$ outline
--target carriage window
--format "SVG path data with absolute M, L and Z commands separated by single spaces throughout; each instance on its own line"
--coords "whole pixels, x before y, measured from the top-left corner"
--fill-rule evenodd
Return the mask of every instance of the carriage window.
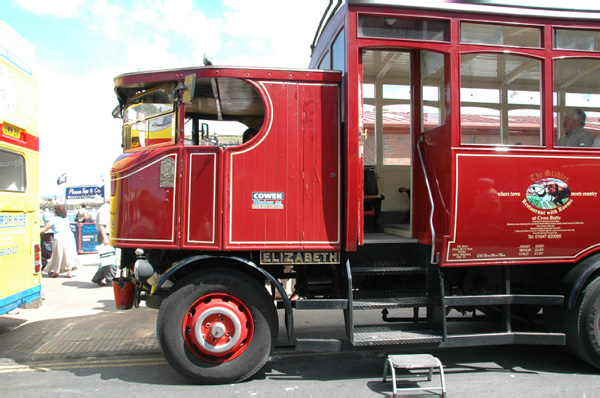
M 554 116 L 555 138 L 558 146 L 579 147 L 600 147 L 600 133 L 600 59 L 582 59 L 563 59 L 554 61 Z
M 476 53 L 461 55 L 461 143 L 465 145 L 529 145 L 538 146 L 542 145 L 541 117 L 541 61 L 527 57 L 509 54 L 498 54 Z
M 555 29 L 554 47 L 558 49 L 592 51 L 600 51 L 600 31 L 567 29 Z
M 444 60 L 443 54 L 426 51 L 421 51 L 420 64 L 422 84 L 422 96 L 423 106 L 422 119 L 422 130 L 426 131 L 441 125 L 444 123 L 445 113 L 445 105 Z
M 318 67 L 320 69 L 327 70 L 331 69 L 331 65 L 330 54 L 328 50 L 325 55 L 321 61 Z
M 26 186 L 25 161 L 24 157 L 21 155 L 16 153 L 3 150 L 0 150 L 0 191 L 17 192 L 25 192 Z
M 332 46 L 332 63 L 333 61 L 332 69 L 344 72 L 345 70 L 345 45 L 344 30 L 341 30 L 334 42 Z
M 440 41 L 449 41 L 449 22 L 445 20 L 419 19 L 386 16 L 361 15 L 359 21 L 358 35 L 364 37 L 375 37 L 395 39 L 423 40 Z
M 528 47 L 541 47 L 541 28 L 506 25 L 485 24 L 477 23 L 471 23 L 463 22 L 461 25 L 461 43 L 505 46 Z

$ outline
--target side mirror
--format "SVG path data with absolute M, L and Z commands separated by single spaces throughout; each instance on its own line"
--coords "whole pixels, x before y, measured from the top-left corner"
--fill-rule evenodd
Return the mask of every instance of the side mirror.
M 122 118 L 123 116 L 122 112 L 123 108 L 122 108 L 121 104 L 120 104 L 116 106 L 112 112 L 113 119 L 114 118 Z
M 187 75 L 184 80 L 184 86 L 182 96 L 182 102 L 185 103 L 190 103 L 194 95 L 196 83 L 196 78 L 195 74 L 191 74 L 193 75 Z

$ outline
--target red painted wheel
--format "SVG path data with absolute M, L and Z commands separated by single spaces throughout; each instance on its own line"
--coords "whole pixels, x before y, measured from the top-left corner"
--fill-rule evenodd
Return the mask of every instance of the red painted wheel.
M 260 370 L 269 358 L 277 337 L 278 327 L 278 320 L 275 306 L 263 283 L 239 271 L 231 269 L 207 269 L 194 274 L 179 282 L 161 304 L 157 320 L 157 334 L 160 346 L 169 364 L 182 375 L 198 383 L 205 384 L 215 384 L 232 383 L 247 379 Z
M 223 294 L 211 294 L 202 297 L 190 306 L 183 327 L 183 338 L 188 348 L 196 355 L 207 360 L 217 362 L 227 361 L 238 357 L 248 346 L 252 339 L 254 328 L 254 322 L 248 309 L 240 302 L 233 297 Z

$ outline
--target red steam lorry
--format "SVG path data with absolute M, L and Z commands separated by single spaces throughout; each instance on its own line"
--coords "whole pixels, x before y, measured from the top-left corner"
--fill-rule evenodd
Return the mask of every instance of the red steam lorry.
M 278 307 L 289 339 L 300 350 L 335 350 L 372 346 L 391 350 L 511 344 L 565 345 L 583 360 L 600 368 L 600 185 L 600 148 L 591 144 L 600 131 L 600 13 L 453 4 L 431 6 L 395 1 L 350 0 L 329 5 L 312 47 L 311 70 L 292 70 L 211 66 L 124 74 L 114 79 L 119 105 L 114 114 L 123 118 L 123 153 L 114 163 L 111 175 L 111 241 L 122 250 L 121 264 L 128 281 L 135 285 L 135 301 L 159 310 L 156 334 L 167 361 L 180 373 L 197 383 L 229 383 L 249 378 L 265 364 L 278 336 Z M 345 336 L 296 336 L 293 317 L 301 310 L 327 310 L 343 312 Z M 231 122 L 256 134 L 248 140 L 228 140 L 207 126 L 214 121 Z M 359 314 L 364 311 L 382 312 L 379 324 L 365 324 Z M 568 117 L 577 119 L 579 130 L 570 131 Z M 568 143 L 577 135 L 587 136 L 588 142 Z

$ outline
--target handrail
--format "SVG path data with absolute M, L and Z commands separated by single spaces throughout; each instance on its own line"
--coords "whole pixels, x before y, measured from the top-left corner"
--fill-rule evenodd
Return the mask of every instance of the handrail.
M 337 11 L 340 7 L 342 3 L 342 0 L 338 0 L 336 5 L 330 13 L 329 12 L 330 10 L 333 4 L 333 0 L 330 0 L 328 5 L 320 21 L 315 34 L 312 44 L 310 45 L 311 51 L 311 57 L 313 53 L 317 42 L 319 37 L 322 32 L 322 28 L 327 25 L 333 16 Z M 329 17 L 324 25 L 325 18 L 328 14 L 329 13 Z
M 421 149 L 421 145 L 423 142 L 423 136 L 421 135 L 417 144 L 417 149 L 418 153 L 428 192 L 428 194 L 431 206 L 430 220 L 429 220 L 432 237 L 432 241 L 431 264 L 438 264 L 439 260 L 436 255 L 435 249 L 436 241 L 436 235 L 435 228 L 433 222 L 435 207 L 432 193 L 424 161 L 423 156 Z

